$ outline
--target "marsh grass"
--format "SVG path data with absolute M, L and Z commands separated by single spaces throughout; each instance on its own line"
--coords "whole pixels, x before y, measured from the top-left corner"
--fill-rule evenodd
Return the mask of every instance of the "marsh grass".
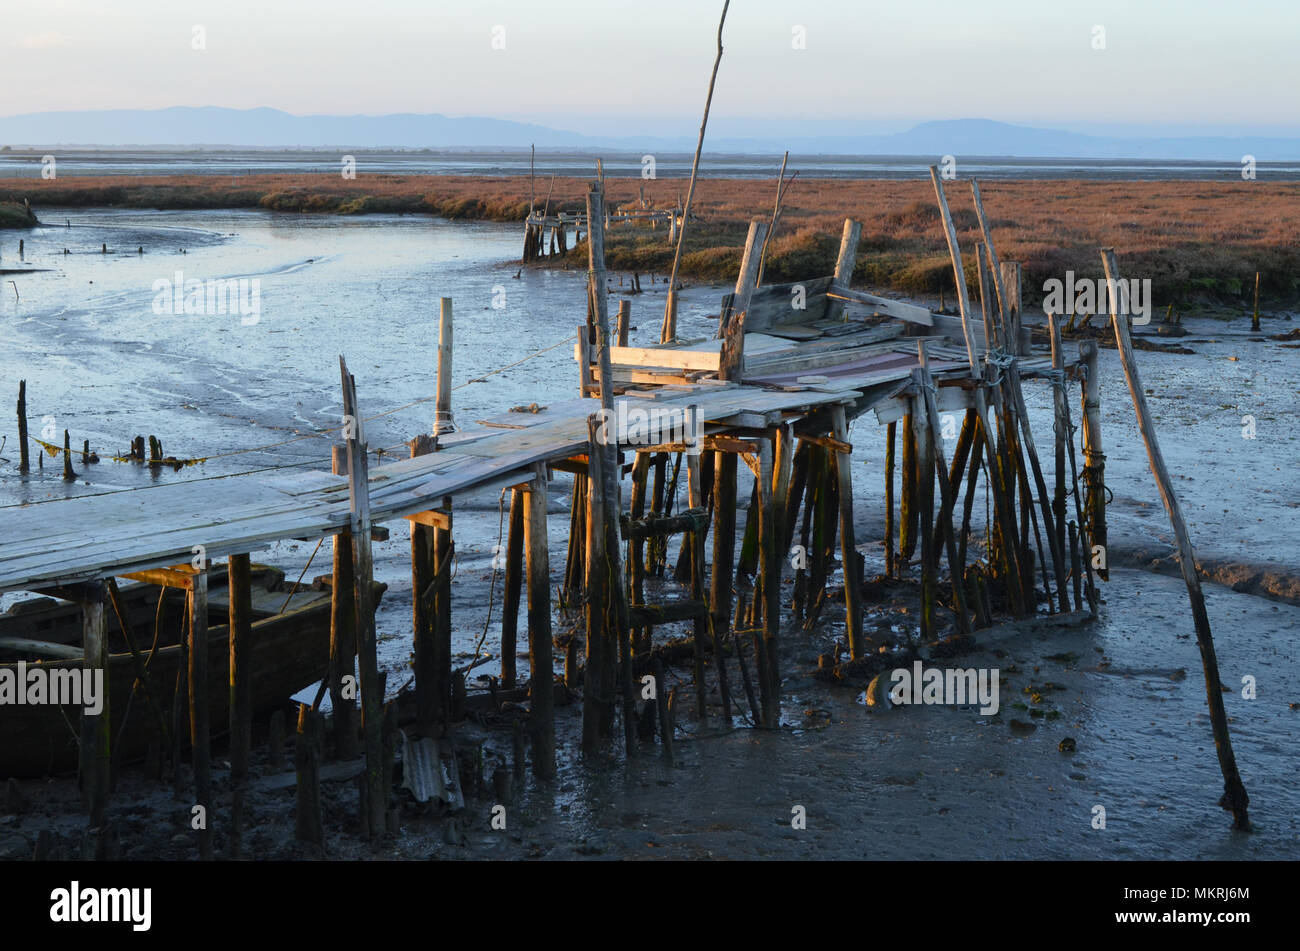
M 1151 278 L 1156 305 L 1208 300 L 1238 303 L 1253 293 L 1254 272 L 1261 272 L 1261 297 L 1271 304 L 1293 305 L 1300 297 L 1300 182 L 1171 182 L 1023 180 L 985 182 L 981 189 L 1001 259 L 1022 262 L 1026 307 L 1041 301 L 1043 281 L 1074 271 L 1077 278 L 1102 276 L 1098 248 L 1115 246 L 1125 277 Z M 80 177 L 0 182 L 0 202 L 30 198 L 35 205 L 176 209 L 261 208 L 278 212 L 347 214 L 392 213 L 427 214 L 458 220 L 522 221 L 529 206 L 528 176 L 362 175 L 353 180 L 322 174 L 243 176 Z M 799 179 L 788 191 L 764 273 L 768 282 L 796 281 L 832 272 L 844 216 L 862 221 L 863 232 L 854 274 L 857 281 L 910 294 L 952 293 L 953 281 L 933 193 L 929 181 Z M 750 217 L 768 217 L 775 182 L 704 178 L 699 182 L 684 250 L 683 273 L 693 280 L 734 281 Z M 610 270 L 663 273 L 672 265 L 666 230 L 616 225 L 607 236 L 607 262 Z M 633 202 L 641 185 L 652 207 L 673 208 L 686 185 L 682 180 L 607 179 L 607 198 L 612 206 Z M 955 181 L 945 186 L 967 265 L 967 283 L 974 292 L 973 246 L 980 237 L 967 182 Z M 588 179 L 556 178 L 549 210 L 578 212 L 584 208 Z M 538 181 L 537 208 L 542 207 L 548 182 Z M 570 260 L 584 260 L 585 245 L 570 251 Z

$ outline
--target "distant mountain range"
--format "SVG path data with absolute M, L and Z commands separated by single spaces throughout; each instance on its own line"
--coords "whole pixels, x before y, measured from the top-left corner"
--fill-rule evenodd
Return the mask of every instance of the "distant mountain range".
M 119 110 L 36 113 L 0 118 L 0 147 L 199 147 L 368 149 L 372 148 L 457 149 L 567 148 L 690 152 L 697 136 L 691 122 L 683 122 L 690 132 L 679 137 L 591 136 L 535 124 L 489 118 L 410 114 L 374 116 L 299 116 L 269 108 L 241 110 L 218 107 L 176 107 L 157 110 Z M 705 147 L 714 152 L 768 153 L 786 150 L 805 155 L 934 155 L 1046 158 L 1205 160 L 1239 163 L 1247 153 L 1261 162 L 1300 160 L 1300 138 L 1252 137 L 1109 137 L 1022 126 L 981 119 L 927 121 L 905 131 L 888 134 L 800 134 L 799 120 L 791 120 L 789 136 L 708 138 Z

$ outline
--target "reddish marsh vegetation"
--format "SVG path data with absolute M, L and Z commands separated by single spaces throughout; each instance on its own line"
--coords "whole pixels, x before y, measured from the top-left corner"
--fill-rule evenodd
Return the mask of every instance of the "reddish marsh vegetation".
M 981 189 L 1001 259 L 1022 262 L 1027 303 L 1039 299 L 1043 281 L 1071 270 L 1079 277 L 1100 277 L 1099 247 L 1115 246 L 1125 276 L 1151 279 L 1156 304 L 1185 303 L 1206 297 L 1245 300 L 1253 293 L 1255 271 L 1261 272 L 1261 295 L 1268 302 L 1291 305 L 1300 297 L 1300 181 L 1151 182 L 1023 180 L 987 182 Z M 528 176 L 362 175 L 353 180 L 320 174 L 246 176 L 83 177 L 0 182 L 0 201 L 30 198 L 34 206 L 108 206 L 162 208 L 260 208 L 288 212 L 432 214 L 454 219 L 522 220 L 530 201 Z M 952 280 L 931 184 L 920 176 L 914 181 L 797 179 L 788 191 L 765 271 L 767 282 L 795 280 L 832 271 L 843 217 L 852 216 L 864 224 L 855 277 L 863 283 L 913 294 L 952 292 Z M 684 272 L 695 279 L 734 279 L 749 218 L 770 216 L 776 182 L 706 178 L 699 183 L 683 261 Z M 672 259 L 666 231 L 629 226 L 613 228 L 606 246 L 611 270 L 666 272 Z M 686 188 L 683 179 L 607 179 L 610 204 L 634 203 L 642 186 L 651 206 L 672 207 Z M 948 197 L 973 282 L 973 244 L 979 237 L 967 181 L 947 182 Z M 536 205 L 572 211 L 583 208 L 588 178 L 537 179 Z

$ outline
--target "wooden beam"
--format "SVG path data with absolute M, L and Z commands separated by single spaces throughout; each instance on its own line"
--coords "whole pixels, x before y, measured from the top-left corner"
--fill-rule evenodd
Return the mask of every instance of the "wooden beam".
M 961 254 L 956 232 L 949 209 L 943 187 L 936 166 L 930 166 L 931 177 L 936 196 L 947 241 L 956 284 L 963 335 L 966 346 L 972 376 L 978 375 L 975 347 L 970 324 L 970 314 L 971 310 Z

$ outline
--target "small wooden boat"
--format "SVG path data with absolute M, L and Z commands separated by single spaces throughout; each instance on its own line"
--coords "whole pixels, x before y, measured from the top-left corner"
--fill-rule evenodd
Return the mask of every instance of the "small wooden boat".
M 262 715 L 326 676 L 329 656 L 330 594 L 328 575 L 291 593 L 278 569 L 254 565 L 252 572 L 253 699 L 255 714 Z M 183 653 L 180 642 L 185 630 L 185 591 L 130 581 L 120 586 L 120 603 L 147 670 L 150 690 L 170 729 L 172 704 L 179 688 Z M 0 704 L 0 779 L 32 777 L 77 770 L 81 708 L 73 706 Z M 82 667 L 80 606 L 48 597 L 20 602 L 0 616 L 0 669 L 17 669 L 17 663 L 77 669 Z M 107 673 L 112 755 L 117 764 L 142 757 L 157 734 L 157 720 L 137 680 L 136 665 L 115 610 L 107 608 L 109 657 Z M 229 715 L 229 648 L 228 603 L 224 565 L 209 570 L 209 674 L 210 722 L 214 737 L 226 731 Z M 387 586 L 375 582 L 373 596 L 376 604 Z M 188 715 L 182 717 L 183 730 L 188 730 Z

